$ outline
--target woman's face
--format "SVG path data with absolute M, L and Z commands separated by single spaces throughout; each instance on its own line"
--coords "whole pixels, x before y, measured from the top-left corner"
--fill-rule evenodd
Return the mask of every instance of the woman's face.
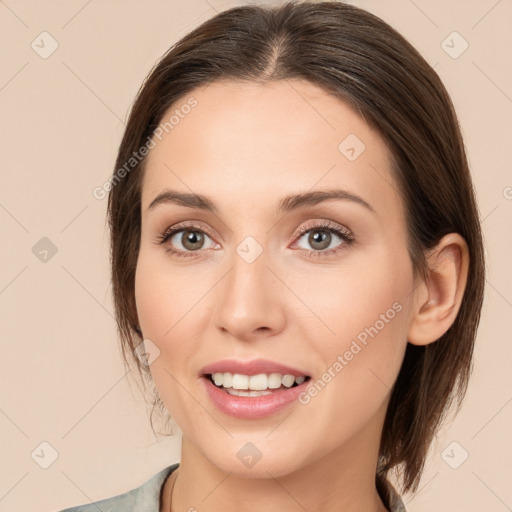
M 149 366 L 159 395 L 195 452 L 225 471 L 256 476 L 287 474 L 331 454 L 376 452 L 391 389 L 399 371 L 406 346 L 414 286 L 411 261 L 408 255 L 403 206 L 389 167 L 387 150 L 381 138 L 345 103 L 306 81 L 290 80 L 263 85 L 218 81 L 178 101 L 163 118 L 162 124 L 175 116 L 154 140 L 155 145 L 149 154 L 142 189 L 142 231 L 135 287 L 137 311 L 144 338 L 159 348 L 159 355 Z M 244 362 L 261 359 L 296 369 L 296 374 L 311 377 L 298 390 L 282 388 L 259 397 L 238 397 L 217 388 L 203 375 L 205 367 L 229 359 Z M 252 374 L 277 374 L 276 367 L 240 368 L 235 387 L 244 387 Z M 160 195 L 169 191 L 207 197 L 209 209 L 199 201 L 175 201 Z M 301 200 L 287 198 L 320 192 L 338 192 L 338 198 Z M 165 233 L 179 224 L 180 230 L 159 244 Z M 276 382 L 274 377 L 253 379 L 252 384 Z M 245 455 L 262 458 L 252 467 Z

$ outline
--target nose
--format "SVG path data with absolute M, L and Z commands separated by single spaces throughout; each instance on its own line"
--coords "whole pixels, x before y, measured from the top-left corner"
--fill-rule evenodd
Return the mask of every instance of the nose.
M 282 331 L 285 325 L 285 312 L 286 288 L 274 271 L 268 265 L 268 261 L 265 251 L 254 261 L 246 260 L 237 253 L 233 255 L 231 267 L 216 288 L 215 303 L 213 310 L 213 319 L 218 329 L 228 333 L 234 338 L 247 341 L 275 335 Z

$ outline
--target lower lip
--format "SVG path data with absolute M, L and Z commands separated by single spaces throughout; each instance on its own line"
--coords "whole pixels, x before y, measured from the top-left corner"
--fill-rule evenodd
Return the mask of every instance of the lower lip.
M 239 418 L 254 419 L 270 417 L 296 401 L 299 395 L 305 390 L 311 379 L 308 380 L 297 386 L 283 390 L 275 391 L 270 394 L 257 397 L 234 396 L 226 392 L 214 385 L 212 381 L 207 377 L 202 377 L 208 396 L 221 412 Z

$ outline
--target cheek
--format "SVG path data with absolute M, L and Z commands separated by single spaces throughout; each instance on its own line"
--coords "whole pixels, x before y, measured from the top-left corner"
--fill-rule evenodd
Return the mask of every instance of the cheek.
M 408 256 L 383 246 L 375 247 L 348 256 L 341 266 L 333 267 L 325 267 L 310 273 L 289 272 L 286 281 L 290 288 L 297 291 L 310 313 L 302 316 L 301 330 L 304 340 L 314 344 L 318 353 L 327 353 L 331 355 L 349 347 L 351 341 L 359 336 L 361 343 L 371 336 L 365 329 L 375 326 L 378 332 L 378 337 L 390 341 L 399 338 L 408 315 L 403 314 L 411 298 L 412 270 Z M 375 334 L 375 329 L 370 329 L 371 333 Z
M 168 384 L 172 379 L 168 372 L 174 372 L 168 363 L 187 356 L 183 352 L 190 344 L 178 343 L 173 341 L 179 339 L 180 335 L 179 331 L 183 324 L 178 321 L 186 315 L 184 294 L 181 290 L 189 289 L 181 283 L 179 275 L 169 275 L 169 269 L 165 269 L 153 255 L 141 248 L 137 265 L 135 280 L 135 301 L 140 325 L 145 339 L 148 339 L 158 347 L 161 355 L 149 366 L 158 390 L 164 389 L 159 386 L 159 381 L 166 380 L 165 389 L 173 388 Z
M 192 314 L 194 306 L 205 291 L 189 274 L 173 270 L 169 265 L 162 264 L 156 256 L 141 248 L 135 278 L 135 295 L 138 318 L 145 338 L 150 340 L 158 347 L 159 355 L 150 365 L 152 379 L 160 397 L 175 422 L 182 428 L 191 429 L 187 418 L 195 418 L 198 412 L 184 387 L 188 387 L 184 381 L 183 375 L 192 375 L 190 368 L 199 345 L 199 337 L 190 331 L 187 314 Z
M 319 366 L 323 368 L 318 376 L 317 392 L 310 390 L 315 396 L 304 397 L 304 404 L 309 400 L 313 412 L 320 424 L 328 425 L 335 411 L 339 417 L 352 418 L 351 428 L 355 433 L 376 412 L 386 399 L 398 374 L 407 343 L 406 337 L 412 276 L 412 271 L 406 255 L 373 251 L 372 259 L 361 258 L 357 265 L 348 265 L 346 271 L 330 275 L 330 279 L 317 279 L 317 288 L 311 287 L 305 300 L 317 314 L 323 325 L 315 322 L 315 331 L 305 321 L 301 329 L 306 339 L 310 340 L 312 352 L 320 356 Z M 319 332 L 325 333 L 318 337 Z
M 207 308 L 207 301 L 201 299 L 210 286 L 208 282 L 208 277 L 195 270 L 194 266 L 184 267 L 169 264 L 169 260 L 164 251 L 156 253 L 150 249 L 146 249 L 142 247 L 138 258 L 135 280 L 135 298 L 138 316 L 145 336 L 168 343 L 177 338 L 187 323 L 187 316 L 195 311 L 194 322 L 197 317 L 197 308 Z

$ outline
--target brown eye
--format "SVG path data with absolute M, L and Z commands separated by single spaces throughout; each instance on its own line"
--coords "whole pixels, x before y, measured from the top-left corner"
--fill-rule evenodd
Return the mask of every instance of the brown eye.
M 300 231 L 297 244 L 299 248 L 307 250 L 311 256 L 325 256 L 333 254 L 340 250 L 349 246 L 354 242 L 354 235 L 347 229 L 330 222 L 324 222 L 321 224 L 304 226 Z M 307 247 L 301 246 L 305 242 Z
M 213 240 L 203 229 L 193 225 L 189 226 L 178 225 L 170 228 L 162 235 L 158 237 L 158 243 L 164 246 L 170 254 L 178 256 L 194 256 L 203 249 L 213 248 L 217 247 Z M 207 245 L 207 240 L 210 240 L 210 246 Z
M 317 230 L 311 230 L 308 237 L 308 242 L 312 248 L 319 250 L 323 250 L 328 248 L 330 244 L 332 236 L 330 232 L 325 230 L 315 229 Z
M 193 230 L 182 230 L 183 233 L 181 237 L 180 241 L 185 249 L 193 251 L 201 249 L 204 242 L 204 235 L 202 232 Z

